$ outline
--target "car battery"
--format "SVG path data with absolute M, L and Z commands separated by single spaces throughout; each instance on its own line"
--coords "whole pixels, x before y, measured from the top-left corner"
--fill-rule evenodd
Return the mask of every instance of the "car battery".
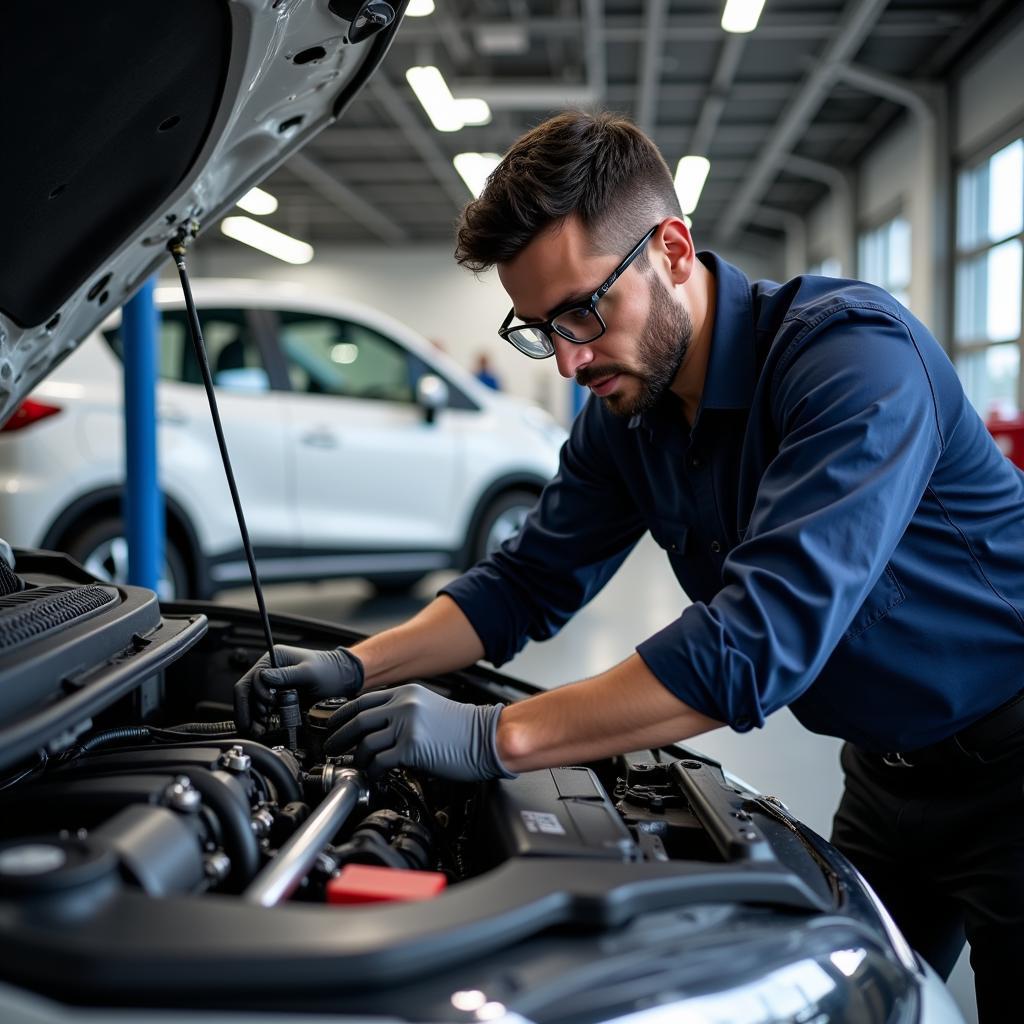
M 586 767 L 563 767 L 523 773 L 513 780 L 500 780 L 495 784 L 493 796 L 487 802 L 494 837 L 504 856 L 593 858 L 622 861 L 639 859 L 637 845 L 594 773 Z

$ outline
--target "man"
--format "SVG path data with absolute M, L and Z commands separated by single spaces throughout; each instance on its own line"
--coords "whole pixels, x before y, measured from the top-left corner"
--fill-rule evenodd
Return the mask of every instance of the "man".
M 559 372 L 593 391 L 562 452 L 560 469 L 516 539 L 448 586 L 417 617 L 343 652 L 281 651 L 282 671 L 257 667 L 239 684 L 240 720 L 268 710 L 268 687 L 300 687 L 320 696 L 369 690 L 339 711 L 330 751 L 350 750 L 373 773 L 401 764 L 457 779 L 484 779 L 681 741 L 725 724 L 745 732 L 785 705 L 811 730 L 843 737 L 847 784 L 832 838 L 869 877 L 916 948 L 947 976 L 962 945 L 967 922 L 983 1013 L 998 1020 L 1024 941 L 1024 703 L 1017 697 L 1024 680 L 1024 476 L 1002 457 L 965 397 L 953 367 L 926 328 L 887 294 L 869 285 L 810 277 L 754 284 L 713 253 L 695 253 L 664 162 L 650 140 L 622 118 L 570 113 L 551 119 L 517 141 L 463 217 L 456 258 L 474 271 L 494 266 L 514 305 L 498 332 L 528 357 L 554 356 Z M 454 704 L 419 686 L 382 687 L 468 665 L 483 657 L 500 666 L 526 642 L 551 636 L 603 586 L 648 529 L 663 548 L 692 605 L 627 659 L 599 675 L 502 709 Z
M 477 380 L 489 388 L 496 391 L 502 390 L 502 386 L 499 379 L 492 370 L 488 356 L 484 353 L 480 353 L 477 358 L 474 374 Z

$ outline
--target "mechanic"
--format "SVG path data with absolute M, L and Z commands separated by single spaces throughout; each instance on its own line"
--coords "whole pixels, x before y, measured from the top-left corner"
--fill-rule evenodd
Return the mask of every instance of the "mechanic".
M 968 937 L 983 1020 L 1006 1020 L 1024 938 L 1024 477 L 1003 457 L 968 402 L 951 363 L 927 328 L 887 293 L 864 283 L 805 276 L 786 283 L 755 282 L 712 252 L 695 252 L 668 169 L 652 141 L 622 117 L 571 112 L 552 118 L 517 141 L 461 218 L 456 259 L 475 272 L 494 266 L 514 305 L 498 333 L 529 357 L 554 356 L 559 371 L 594 393 L 572 427 L 555 476 L 516 538 L 453 582 L 416 617 L 346 650 L 317 652 L 278 647 L 283 670 L 268 670 L 265 657 L 237 686 L 240 725 L 267 714 L 275 687 L 299 687 L 318 697 L 363 693 L 337 712 L 329 752 L 350 751 L 374 774 L 401 764 L 453 779 L 482 780 L 674 743 L 722 726 L 749 731 L 785 705 L 812 731 L 842 737 L 846 783 L 832 838 L 872 883 L 914 947 L 946 978 Z M 623 662 L 594 677 L 503 708 L 462 705 L 406 681 L 464 667 L 484 658 L 500 667 L 527 641 L 549 638 L 605 585 L 646 530 L 662 546 L 691 605 Z

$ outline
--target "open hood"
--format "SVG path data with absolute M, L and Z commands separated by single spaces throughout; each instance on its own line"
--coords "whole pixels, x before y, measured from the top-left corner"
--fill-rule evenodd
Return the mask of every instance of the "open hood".
M 201 229 L 215 223 L 247 190 L 338 117 L 386 53 L 404 11 L 405 0 L 180 0 L 163 4 L 110 0 L 100 5 L 13 4 L 7 7 L 0 39 L 0 91 L 7 156 L 0 166 L 0 222 L 4 247 L 0 277 L 0 424 L 18 404 L 111 310 L 123 304 L 169 255 L 165 247 L 184 222 L 198 220 Z

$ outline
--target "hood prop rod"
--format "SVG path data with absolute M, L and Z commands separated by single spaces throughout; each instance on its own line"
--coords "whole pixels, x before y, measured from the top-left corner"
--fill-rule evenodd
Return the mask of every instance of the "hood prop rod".
M 167 245 L 177 268 L 186 305 L 192 343 L 203 380 L 222 461 L 238 523 L 266 642 L 271 667 L 278 668 L 270 622 L 253 551 L 232 468 L 220 417 L 210 368 L 197 311 L 191 290 L 185 259 L 187 242 L 198 233 L 199 225 L 195 220 L 180 227 L 176 235 Z M 297 721 L 284 720 L 299 716 L 282 713 L 282 725 L 287 728 L 289 746 L 293 751 L 297 746 Z M 280 708 L 298 711 L 297 698 L 291 700 L 292 691 L 280 691 L 277 696 Z

